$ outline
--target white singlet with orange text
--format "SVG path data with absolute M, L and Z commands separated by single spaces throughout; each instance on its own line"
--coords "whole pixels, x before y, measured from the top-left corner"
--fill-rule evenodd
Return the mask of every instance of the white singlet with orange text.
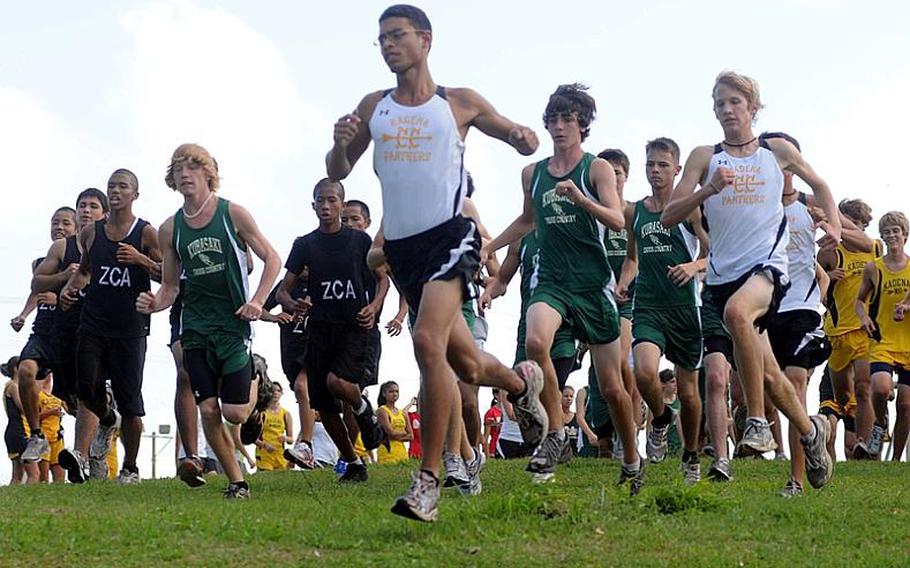
M 405 106 L 395 102 L 389 90 L 378 103 L 369 122 L 374 148 L 374 169 L 381 183 L 383 206 L 383 227 L 385 238 L 395 240 L 415 235 L 435 227 L 460 214 L 467 184 L 463 161 L 465 145 L 460 135 L 443 87 L 437 87 L 436 95 L 420 106 Z
M 734 169 L 736 179 L 719 193 L 705 200 L 703 210 L 711 241 L 706 282 L 710 285 L 725 284 L 736 280 L 757 266 L 774 268 L 781 272 L 781 283 L 787 283 L 788 263 L 787 248 L 789 241 L 787 222 L 781 201 L 783 189 L 783 174 L 773 153 L 763 141 L 756 152 L 747 157 L 735 157 L 727 153 L 721 144 L 715 146 L 708 170 L 706 180 L 710 180 L 718 167 Z

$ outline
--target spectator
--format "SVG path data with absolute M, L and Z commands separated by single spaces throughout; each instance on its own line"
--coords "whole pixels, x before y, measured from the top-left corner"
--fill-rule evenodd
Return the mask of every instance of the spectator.
M 405 409 L 412 432 L 412 438 L 408 446 L 408 454 L 410 458 L 421 459 L 422 453 L 420 432 L 421 420 L 418 408 L 418 401 L 417 397 L 413 397 Z
M 52 394 L 53 375 L 51 374 L 39 382 L 40 387 L 39 396 L 39 416 L 40 426 L 45 437 L 49 444 L 49 451 L 41 456 L 41 460 L 38 464 L 40 481 L 44 483 L 49 482 L 51 475 L 55 483 L 61 483 L 65 481 L 65 471 L 59 464 L 58 456 L 64 445 L 63 440 L 62 417 L 66 409 L 63 401 Z
M 567 446 L 573 455 L 577 455 L 578 451 L 577 441 L 578 437 L 579 425 L 573 405 L 575 394 L 575 389 L 567 384 L 562 391 L 561 405 L 562 409 L 563 423 L 566 430 L 567 439 L 569 442 Z
M 259 471 L 284 470 L 289 468 L 288 462 L 284 456 L 284 447 L 286 443 L 294 443 L 293 432 L 293 421 L 291 415 L 281 406 L 280 401 L 283 394 L 283 387 L 277 382 L 272 382 L 272 397 L 268 407 L 264 413 L 264 418 L 262 432 L 259 438 L 255 443 L 256 447 L 256 466 Z
M 502 411 L 499 405 L 499 389 L 493 388 L 493 398 L 490 409 L 484 415 L 483 449 L 487 456 L 492 457 L 495 455 L 503 420 L 503 416 Z
M 388 441 L 377 448 L 377 462 L 382 463 L 396 463 L 407 461 L 408 453 L 405 443 L 413 438 L 410 424 L 404 411 L 396 407 L 399 396 L 399 386 L 393 381 L 387 381 L 381 385 L 378 400 L 378 411 L 377 416 L 380 426 L 384 431 Z
M 313 431 L 312 446 L 315 464 L 319 467 L 334 467 L 338 459 L 338 452 L 337 448 L 323 425 L 320 413 L 317 411 L 315 414 L 315 419 Z
M 3 375 L 9 378 L 3 389 L 4 406 L 8 420 L 5 432 L 5 441 L 9 457 L 12 462 L 12 474 L 10 485 L 20 484 L 26 481 L 33 483 L 38 482 L 38 467 L 36 463 L 23 462 L 20 457 L 25 448 L 30 432 L 24 417 L 19 392 L 17 380 L 19 357 L 11 357 L 6 365 L 0 366 Z

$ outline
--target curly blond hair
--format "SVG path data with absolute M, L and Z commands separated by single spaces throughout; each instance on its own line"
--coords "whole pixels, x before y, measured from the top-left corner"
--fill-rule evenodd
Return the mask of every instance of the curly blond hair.
M 712 100 L 715 96 L 718 85 L 724 85 L 742 93 L 745 97 L 747 101 L 755 110 L 755 116 L 764 106 L 761 101 L 758 82 L 754 79 L 731 70 L 724 70 L 715 78 L 715 83 L 712 89 Z
M 216 191 L 220 186 L 220 178 L 218 174 L 218 163 L 205 148 L 197 144 L 191 143 L 180 144 L 173 154 L 164 179 L 167 186 L 173 190 L 177 190 L 177 184 L 173 174 L 174 169 L 176 165 L 181 164 L 187 161 L 191 161 L 201 166 L 207 178 L 209 187 L 212 191 Z

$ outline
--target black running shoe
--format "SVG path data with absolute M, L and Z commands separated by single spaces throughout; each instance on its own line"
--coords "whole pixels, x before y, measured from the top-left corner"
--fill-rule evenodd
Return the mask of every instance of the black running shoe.
M 366 404 L 366 409 L 360 414 L 355 414 L 356 421 L 361 431 L 361 435 L 364 447 L 369 451 L 378 448 L 386 437 L 384 432 L 380 426 L 377 418 L 369 401 L 366 397 L 362 397 Z
M 241 426 L 240 431 L 240 436 L 241 442 L 245 445 L 250 445 L 255 443 L 260 437 L 262 432 L 264 415 L 255 409 Z
M 199 458 L 195 456 L 191 456 L 181 459 L 177 469 L 177 474 L 180 479 L 189 486 L 194 488 L 202 486 L 206 484 L 206 480 L 203 474 L 204 470 L 203 464 Z
M 344 483 L 359 483 L 366 482 L 368 478 L 367 467 L 362 463 L 348 463 L 345 472 L 339 479 L 339 482 Z
M 225 499 L 238 500 L 245 500 L 250 498 L 250 490 L 248 486 L 243 486 L 237 483 L 231 482 L 224 492 L 223 495 Z

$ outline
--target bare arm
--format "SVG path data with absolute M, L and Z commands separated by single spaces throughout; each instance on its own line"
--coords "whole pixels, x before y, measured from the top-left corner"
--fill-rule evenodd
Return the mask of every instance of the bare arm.
M 509 283 L 516 273 L 520 265 L 520 252 L 521 248 L 520 241 L 510 243 L 507 254 L 497 274 L 491 277 L 487 282 L 478 304 L 481 315 L 485 315 L 485 310 L 491 306 L 493 300 L 505 294 Z
M 694 149 L 687 160 L 681 177 L 672 194 L 670 201 L 666 206 L 661 216 L 661 222 L 664 227 L 670 227 L 684 220 L 707 199 L 723 190 L 734 178 L 732 170 L 725 168 L 717 168 L 711 181 L 696 191 L 696 187 L 702 184 L 703 179 L 707 172 L 713 151 L 712 146 L 701 146 Z
M 84 227 L 78 237 L 82 252 L 79 267 L 70 277 L 60 294 L 61 305 L 63 309 L 69 309 L 77 299 L 77 294 L 89 283 L 91 271 L 89 252 L 93 243 L 95 235 L 95 226 L 92 224 Z
M 864 267 L 860 286 L 854 308 L 864 330 L 871 336 L 875 332 L 876 328 L 875 324 L 867 314 L 866 309 L 866 302 L 869 296 L 876 285 L 877 277 L 877 271 L 874 263 L 868 262 Z
M 377 104 L 382 97 L 382 92 L 378 91 L 365 96 L 358 105 L 355 111 L 342 117 L 335 123 L 333 136 L 334 144 L 326 156 L 326 167 L 328 177 L 334 181 L 345 179 L 350 173 L 353 167 L 368 147 L 371 141 L 371 136 L 368 125 Z
M 230 206 L 229 213 L 240 237 L 264 263 L 264 267 L 259 284 L 253 296 L 245 305 L 238 309 L 237 315 L 245 319 L 254 320 L 258 318 L 264 303 L 279 273 L 281 266 L 281 261 L 279 255 L 261 232 L 249 212 L 244 208 L 232 202 Z
M 588 388 L 582 388 L 577 392 L 575 401 L 576 407 L 576 419 L 579 426 L 591 445 L 596 445 L 598 438 L 588 423 L 585 418 L 585 409 L 588 393 Z
M 782 169 L 790 172 L 799 177 L 812 189 L 815 201 L 824 212 L 828 220 L 817 224 L 835 244 L 841 240 L 841 229 L 840 214 L 834 201 L 833 196 L 827 184 L 804 159 L 802 155 L 793 144 L 786 140 L 779 138 L 773 138 L 766 141 L 781 164 Z
M 820 295 L 823 303 L 827 295 L 830 283 L 830 279 L 827 273 L 817 261 L 815 265 L 816 271 L 816 280 L 818 284 Z
M 176 249 L 174 248 L 172 239 L 174 218 L 170 216 L 161 226 L 157 234 L 159 242 L 159 249 L 163 254 L 161 269 L 161 285 L 155 293 L 143 292 L 137 297 L 136 308 L 140 313 L 149 314 L 167 309 L 175 302 L 179 292 L 179 282 L 180 264 Z
M 625 225 L 627 236 L 627 246 L 626 257 L 623 262 L 618 280 L 616 293 L 617 299 L 623 302 L 628 301 L 628 289 L 631 284 L 632 280 L 636 277 L 638 269 L 637 242 L 635 238 L 633 229 L 634 215 L 634 205 L 630 204 L 625 207 Z
M 284 415 L 285 433 L 285 437 L 284 442 L 289 444 L 293 444 L 295 440 L 293 432 L 293 418 L 290 412 L 285 412 Z
M 466 88 L 449 88 L 446 92 L 460 126 L 462 139 L 467 135 L 467 126 L 474 126 L 487 135 L 505 142 L 514 148 L 522 155 L 531 155 L 537 150 L 539 143 L 536 135 L 532 129 L 514 122 L 501 115 L 487 100 L 474 90 Z
M 476 205 L 472 199 L 466 197 L 463 202 L 462 213 L 465 217 L 472 219 L 475 223 L 483 243 L 491 241 L 492 237 L 487 229 L 480 219 L 480 215 Z M 500 264 L 494 253 L 487 261 L 486 266 L 489 276 L 495 276 L 500 269 Z
M 31 290 L 36 293 L 46 291 L 51 291 L 65 285 L 69 279 L 78 269 L 79 264 L 75 263 L 69 266 L 62 266 L 66 243 L 66 239 L 58 239 L 52 244 L 43 260 L 35 269 L 31 285 Z
M 298 276 L 289 270 L 285 274 L 276 292 L 276 299 L 283 309 L 296 316 L 303 314 L 308 310 L 309 306 L 303 302 L 304 298 L 293 298 L 291 294 Z
M 117 260 L 121 263 L 138 266 L 147 272 L 153 281 L 160 282 L 161 278 L 161 262 L 162 258 L 159 246 L 157 230 L 149 224 L 144 227 L 141 236 L 141 251 L 126 243 L 120 243 L 116 254 Z

